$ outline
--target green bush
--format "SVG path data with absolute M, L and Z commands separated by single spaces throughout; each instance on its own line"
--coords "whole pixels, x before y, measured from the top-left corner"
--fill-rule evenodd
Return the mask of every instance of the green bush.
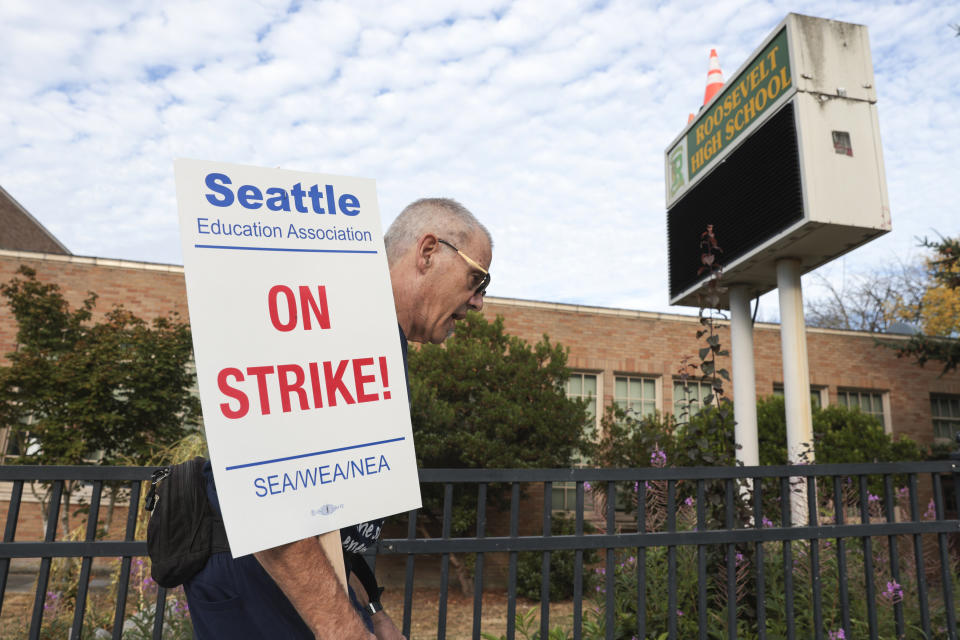
M 550 558 L 550 602 L 567 600 L 573 597 L 575 568 L 575 550 L 564 550 L 552 552 Z M 542 577 L 542 552 L 520 552 L 518 556 L 517 579 L 517 590 L 519 595 L 534 600 L 541 600 L 540 594 Z M 575 519 L 561 515 L 553 518 L 551 524 L 551 535 L 575 535 Z M 593 586 L 593 571 L 583 569 L 583 591 L 585 595 Z M 584 567 L 598 561 L 598 553 L 594 550 L 583 550 Z M 596 529 L 589 523 L 584 521 L 584 533 L 593 533 Z
M 835 542 L 829 539 L 812 542 L 804 540 L 790 543 L 795 560 L 791 576 L 793 583 L 794 632 L 797 638 L 813 638 L 818 631 L 828 638 L 860 638 L 869 636 L 868 590 L 863 567 L 867 558 L 861 545 L 848 545 L 844 559 L 848 569 L 841 579 Z M 700 634 L 698 600 L 698 556 L 696 546 L 684 545 L 675 549 L 676 611 L 669 611 L 669 550 L 664 547 L 649 548 L 646 555 L 646 638 L 661 638 L 668 632 L 671 613 L 675 613 L 678 638 L 696 638 Z M 916 595 L 918 589 L 916 568 L 909 560 L 911 550 L 900 547 L 900 575 L 896 582 L 889 572 L 889 557 L 882 545 L 876 545 L 870 558 L 874 569 L 874 614 L 879 638 L 920 638 L 921 603 Z M 763 543 L 765 619 L 763 629 L 769 638 L 787 638 L 788 620 L 782 542 Z M 613 638 L 626 640 L 637 635 L 637 559 L 629 549 L 617 553 L 613 593 L 614 621 Z M 737 638 L 753 640 L 761 637 L 756 607 L 756 555 L 744 553 L 735 557 L 735 599 Z M 732 637 L 727 622 L 729 602 L 726 595 L 725 564 L 707 563 L 707 638 L 721 640 Z M 586 607 L 582 635 L 586 640 L 597 640 L 606 637 L 607 594 L 603 583 L 593 595 L 594 607 Z M 944 638 L 947 615 L 938 589 L 929 591 L 929 611 L 936 638 Z M 810 554 L 815 548 L 821 560 L 817 581 L 821 590 L 819 629 L 814 618 L 813 579 L 810 567 Z M 839 594 L 845 587 L 849 598 L 850 627 L 842 636 L 843 618 L 840 599 L 827 594 Z M 906 626 L 906 636 L 896 636 L 897 603 Z M 951 569 L 951 583 L 954 590 L 960 585 L 955 564 Z M 529 619 L 526 627 L 536 629 L 536 620 Z M 551 630 L 563 638 L 565 628 Z
M 592 464 L 602 468 L 621 467 L 649 467 L 653 451 L 658 448 L 666 454 L 668 466 L 711 466 L 735 464 L 733 404 L 723 403 L 720 409 L 710 407 L 693 415 L 687 424 L 678 425 L 671 415 L 638 417 L 615 406 L 608 407 L 601 422 L 601 432 L 590 451 Z M 833 405 L 823 408 L 814 408 L 812 417 L 817 464 L 913 461 L 927 459 L 927 453 L 910 439 L 902 436 L 896 439 L 886 432 L 877 419 L 856 409 Z M 787 465 L 786 421 L 783 396 L 770 396 L 757 401 L 757 411 L 760 465 Z
M 734 442 L 733 404 L 722 400 L 720 408 L 710 406 L 692 415 L 687 423 L 681 424 L 670 414 L 638 415 L 614 405 L 608 406 L 601 420 L 600 434 L 587 451 L 592 464 L 601 468 L 644 468 L 656 466 L 654 452 L 661 452 L 668 466 L 711 466 L 732 465 L 736 464 L 736 450 Z
M 906 436 L 895 440 L 883 427 L 876 418 L 857 409 L 832 405 L 827 407 L 814 409 L 812 417 L 816 464 L 915 461 L 925 459 L 924 451 Z M 757 407 L 760 465 L 787 465 L 786 426 L 784 399 L 780 396 L 770 396 L 759 401 Z

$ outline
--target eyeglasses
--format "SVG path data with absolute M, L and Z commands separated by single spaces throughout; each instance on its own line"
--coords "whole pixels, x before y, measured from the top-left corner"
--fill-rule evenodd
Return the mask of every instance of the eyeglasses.
M 476 289 L 474 293 L 482 297 L 485 295 L 485 291 L 490 282 L 491 278 L 490 273 L 476 262 L 452 244 L 442 239 L 438 238 L 438 242 L 447 246 L 454 250 L 473 268 L 483 273 L 483 277 Z

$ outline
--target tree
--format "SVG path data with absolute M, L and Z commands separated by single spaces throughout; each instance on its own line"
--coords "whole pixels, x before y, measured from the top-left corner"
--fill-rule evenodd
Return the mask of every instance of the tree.
M 895 438 L 885 432 L 883 426 L 876 417 L 862 412 L 857 408 L 850 408 L 838 405 L 832 405 L 822 408 L 813 408 L 812 421 L 816 464 L 837 464 L 906 461 L 915 461 L 925 459 L 927 453 L 907 437 Z M 784 398 L 780 396 L 769 396 L 758 401 L 757 405 L 760 464 L 765 465 L 788 465 Z
M 826 296 L 808 301 L 806 313 L 806 324 L 816 327 L 878 333 L 885 332 L 896 322 L 919 324 L 927 282 L 923 267 L 920 263 L 897 263 L 880 267 L 869 273 L 856 274 L 846 277 L 839 287 L 821 275 L 815 274 L 816 283 L 826 290 Z
M 846 281 L 840 289 L 820 275 L 818 280 L 827 290 L 827 297 L 812 300 L 807 306 L 806 320 L 809 326 L 888 333 L 894 323 L 902 322 L 915 326 L 916 330 L 907 343 L 882 341 L 878 344 L 895 349 L 899 357 L 913 357 L 921 366 L 931 360 L 943 363 L 943 373 L 956 369 L 960 361 L 960 271 L 960 238 L 942 238 L 937 241 L 923 240 L 920 245 L 932 252 L 922 262 L 881 267 L 871 272 L 852 276 L 850 285 Z
M 548 468 L 569 466 L 574 454 L 585 445 L 584 426 L 588 419 L 584 403 L 566 397 L 564 388 L 569 377 L 566 349 L 551 343 L 546 335 L 533 347 L 520 338 L 504 333 L 502 317 L 490 322 L 477 313 L 470 313 L 464 321 L 458 323 L 455 334 L 442 346 L 428 344 L 411 352 L 409 358 L 412 400 L 411 410 L 419 464 L 429 468 Z
M 199 402 L 190 392 L 196 376 L 186 368 L 193 354 L 189 326 L 175 317 L 157 318 L 150 325 L 118 305 L 99 322 L 92 321 L 97 296 L 91 292 L 78 309 L 71 309 L 57 285 L 39 281 L 34 270 L 21 265 L 17 276 L 0 287 L 18 325 L 17 350 L 7 355 L 9 366 L 0 367 L 0 426 L 9 426 L 18 463 L 71 465 L 90 464 L 145 464 L 158 448 L 170 446 L 198 424 Z M 67 503 L 73 487 L 66 487 Z M 68 528 L 68 509 L 63 510 Z
M 922 367 L 928 360 L 943 363 L 942 374 L 956 369 L 960 363 L 960 306 L 960 238 L 946 238 L 940 237 L 939 241 L 923 240 L 921 245 L 933 252 L 926 262 L 928 282 L 923 292 L 920 314 L 924 333 L 912 336 L 907 344 L 885 344 L 897 350 L 898 357 L 913 357 Z
M 535 345 L 505 333 L 501 316 L 491 323 L 478 313 L 469 313 L 466 319 L 458 323 L 455 334 L 442 346 L 429 344 L 410 351 L 411 414 L 419 466 L 429 468 L 552 468 L 569 466 L 575 454 L 586 446 L 587 403 L 565 397 L 565 385 L 569 377 L 566 349 L 551 343 L 546 335 Z M 453 535 L 462 535 L 475 526 L 477 494 L 470 492 L 455 496 L 452 517 Z M 442 487 L 423 486 L 422 493 L 424 507 L 417 522 L 422 535 L 429 537 L 428 525 L 436 526 L 442 521 Z M 450 556 L 463 591 L 470 592 L 469 567 L 456 557 Z M 489 486 L 490 503 L 502 507 L 507 503 L 502 487 Z

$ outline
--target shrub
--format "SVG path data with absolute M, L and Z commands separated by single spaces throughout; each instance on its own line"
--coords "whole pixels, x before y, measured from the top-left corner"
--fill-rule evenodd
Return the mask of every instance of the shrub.
M 570 599 L 574 594 L 575 550 L 570 550 L 552 551 L 550 558 L 550 590 L 549 597 L 552 602 Z M 519 595 L 535 600 L 541 600 L 542 564 L 542 552 L 523 552 L 518 554 L 517 590 Z M 561 515 L 553 518 L 551 524 L 551 535 L 575 535 L 575 519 Z M 596 550 L 583 550 L 583 562 L 585 566 L 595 563 L 599 558 Z M 587 593 L 593 586 L 593 572 L 585 569 L 583 573 L 583 593 Z M 584 521 L 584 533 L 593 533 L 596 529 L 589 523 Z
M 827 407 L 814 409 L 812 418 L 815 447 L 815 461 L 819 464 L 909 461 L 922 460 L 925 456 L 923 450 L 906 436 L 895 440 L 883 427 L 876 418 L 857 409 L 833 405 Z M 784 399 L 779 396 L 770 396 L 759 401 L 757 407 L 761 465 L 787 465 L 786 426 Z

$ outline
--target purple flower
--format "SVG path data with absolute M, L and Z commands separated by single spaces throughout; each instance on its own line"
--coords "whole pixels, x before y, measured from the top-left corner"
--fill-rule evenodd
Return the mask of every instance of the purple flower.
M 845 633 L 843 627 L 835 631 L 828 631 L 828 640 L 845 640 L 846 638 Z
M 664 451 L 659 448 L 659 446 L 655 446 L 650 458 L 651 466 L 657 467 L 661 467 L 665 466 L 667 461 L 667 457 Z
M 678 616 L 683 616 L 684 614 L 682 610 L 678 609 L 677 608 L 676 612 Z
M 932 520 L 936 518 L 936 507 L 933 499 L 931 499 L 928 504 L 927 509 L 924 514 L 924 518 L 928 520 Z
M 762 527 L 767 528 L 772 528 L 774 525 L 772 521 L 766 517 L 764 516 L 762 519 Z
M 684 504 L 687 506 L 692 506 L 694 505 L 694 501 L 692 497 L 689 497 L 684 500 Z
M 903 598 L 903 589 L 901 585 L 895 581 L 888 581 L 886 591 L 882 594 L 889 599 L 893 603 L 901 602 Z
M 44 606 L 44 611 L 49 611 L 57 608 L 60 603 L 60 594 L 56 592 L 48 591 L 46 595 L 46 598 Z
M 584 485 L 584 490 L 589 492 L 590 491 L 592 490 L 592 485 L 588 482 L 585 481 L 583 487 Z
M 744 557 L 742 553 L 738 552 L 735 557 L 736 561 L 737 564 L 741 564 L 744 560 Z
M 871 493 L 868 493 L 868 502 L 875 502 L 879 501 L 879 497 L 878 496 Z

